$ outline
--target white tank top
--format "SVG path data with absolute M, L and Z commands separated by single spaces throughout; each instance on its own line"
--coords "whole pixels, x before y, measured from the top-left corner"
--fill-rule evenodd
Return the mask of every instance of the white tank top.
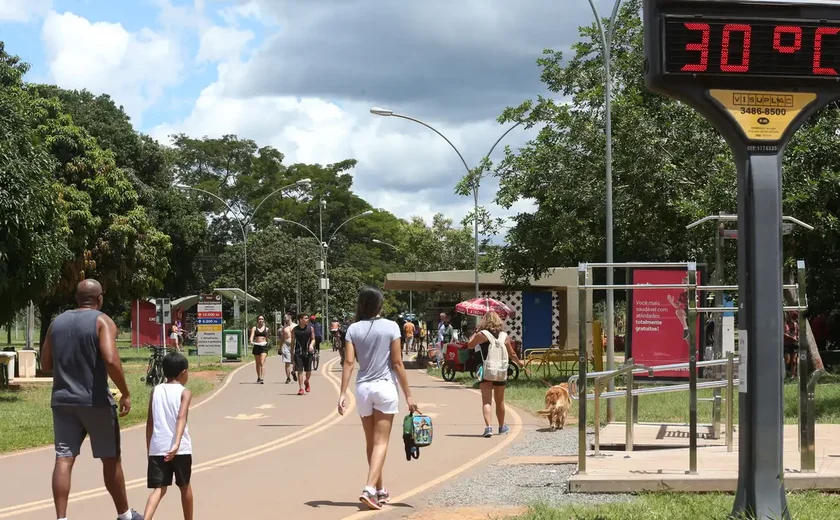
M 166 383 L 155 386 L 152 397 L 153 430 L 149 454 L 151 456 L 163 456 L 167 454 L 172 446 L 176 431 L 177 419 L 181 403 L 182 394 L 185 389 L 180 383 Z M 192 454 L 192 448 L 188 424 L 183 434 L 177 455 L 183 455 Z

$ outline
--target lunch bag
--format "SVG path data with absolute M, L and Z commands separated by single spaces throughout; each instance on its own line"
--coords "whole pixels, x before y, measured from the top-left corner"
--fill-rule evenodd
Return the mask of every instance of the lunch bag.
M 419 448 L 431 445 L 433 437 L 433 427 L 431 417 L 417 413 L 410 413 L 404 418 L 403 427 L 403 438 L 405 447 L 406 457 L 408 461 L 419 458 Z
M 488 331 L 482 331 L 482 333 L 489 342 L 487 359 L 483 359 L 483 363 L 480 372 L 480 379 L 486 381 L 499 382 L 506 381 L 509 363 L 507 350 L 505 343 L 508 335 L 502 331 L 497 339 Z

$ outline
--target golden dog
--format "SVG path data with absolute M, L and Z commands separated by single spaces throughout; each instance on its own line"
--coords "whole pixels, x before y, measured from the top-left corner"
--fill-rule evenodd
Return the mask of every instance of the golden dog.
M 551 431 L 564 428 L 566 419 L 571 403 L 567 382 L 550 387 L 547 391 L 545 397 L 545 409 L 538 411 L 538 415 L 547 416 L 548 418 Z

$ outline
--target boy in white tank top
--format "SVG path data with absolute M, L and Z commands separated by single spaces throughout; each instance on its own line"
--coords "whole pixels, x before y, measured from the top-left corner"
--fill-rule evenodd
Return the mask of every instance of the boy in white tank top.
M 183 387 L 188 382 L 188 360 L 180 353 L 170 353 L 163 359 L 163 371 L 167 381 L 155 387 L 150 398 L 146 429 L 148 461 L 147 486 L 153 490 L 147 502 L 144 513 L 145 520 L 151 520 L 162 498 L 174 479 L 181 492 L 184 516 L 185 520 L 193 520 L 193 497 L 190 482 L 192 462 L 192 448 L 187 421 L 188 412 L 192 396 L 191 391 Z

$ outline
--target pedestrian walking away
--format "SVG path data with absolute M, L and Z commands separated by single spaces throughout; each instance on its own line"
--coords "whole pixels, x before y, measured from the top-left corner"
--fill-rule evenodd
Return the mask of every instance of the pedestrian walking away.
M 317 319 L 317 317 L 313 314 L 310 318 L 310 324 L 314 331 L 315 339 L 315 343 L 314 345 L 315 349 L 319 349 L 323 339 L 323 331 L 321 323 Z
M 284 317 L 283 326 L 278 333 L 281 346 L 279 352 L 285 366 L 286 379 L 285 383 L 290 384 L 292 376 L 296 382 L 297 378 L 296 372 L 292 370 L 293 366 L 292 351 L 292 339 L 294 326 L 291 315 L 287 314 Z
M 193 520 L 193 497 L 191 484 L 192 456 L 192 444 L 187 422 L 192 393 L 184 387 L 189 378 L 187 358 L 179 353 L 170 353 L 162 361 L 166 382 L 155 387 L 150 398 L 146 426 L 146 441 L 148 458 L 147 487 L 153 490 L 148 498 L 144 512 L 145 520 L 152 520 L 159 504 L 174 480 L 180 490 L 182 507 L 185 520 Z
M 120 392 L 119 417 L 127 415 L 131 409 L 131 398 L 116 345 L 117 328 L 113 320 L 101 311 L 104 293 L 99 282 L 93 279 L 86 279 L 78 284 L 76 291 L 77 308 L 62 313 L 49 326 L 41 352 L 41 366 L 44 371 L 53 373 L 52 406 L 56 458 L 52 478 L 52 487 L 56 516 L 60 520 L 67 520 L 67 511 L 73 466 L 85 438 L 89 436 L 92 456 L 102 461 L 105 486 L 112 498 L 119 520 L 143 520 L 143 516 L 129 508 L 121 459 L 120 432 L 117 408 L 108 384 L 109 375 Z
M 314 328 L 310 325 L 308 316 L 304 314 L 298 314 L 298 326 L 293 328 L 294 340 L 294 361 L 299 387 L 298 395 L 304 395 L 311 391 L 311 369 L 312 357 L 315 347 L 315 335 Z
M 523 366 L 516 353 L 511 340 L 505 331 L 501 318 L 497 313 L 491 311 L 484 316 L 468 343 L 468 348 L 473 348 L 480 356 L 483 364 L 478 368 L 481 375 L 479 387 L 481 392 L 483 417 L 485 424 L 484 437 L 492 437 L 493 429 L 491 425 L 492 415 L 492 405 L 494 400 L 499 435 L 503 435 L 509 433 L 509 428 L 505 422 L 505 390 L 508 362 L 512 358 L 519 366 Z
M 411 394 L 402 358 L 401 331 L 397 322 L 381 318 L 380 314 L 384 298 L 382 292 L 375 288 L 367 287 L 360 292 L 357 305 L 356 322 L 348 328 L 345 345 L 345 358 L 342 368 L 342 379 L 338 410 L 342 416 L 347 412 L 347 391 L 357 358 L 359 362 L 359 370 L 356 380 L 356 402 L 364 431 L 369 469 L 366 482 L 359 499 L 368 509 L 379 510 L 391 497 L 384 485 L 383 469 L 387 453 L 394 416 L 399 413 L 399 387 L 403 390 L 410 414 L 418 411 Z
M 404 323 L 403 327 L 405 342 L 405 353 L 407 356 L 411 352 L 414 339 L 415 325 L 410 320 L 406 320 L 405 325 Z
M 257 376 L 257 384 L 264 384 L 265 367 L 265 363 L 269 347 L 268 342 L 270 331 L 265 322 L 264 316 L 258 316 L 257 325 L 251 328 L 250 335 L 250 342 L 253 347 L 252 353 L 255 359 L 255 365 Z

